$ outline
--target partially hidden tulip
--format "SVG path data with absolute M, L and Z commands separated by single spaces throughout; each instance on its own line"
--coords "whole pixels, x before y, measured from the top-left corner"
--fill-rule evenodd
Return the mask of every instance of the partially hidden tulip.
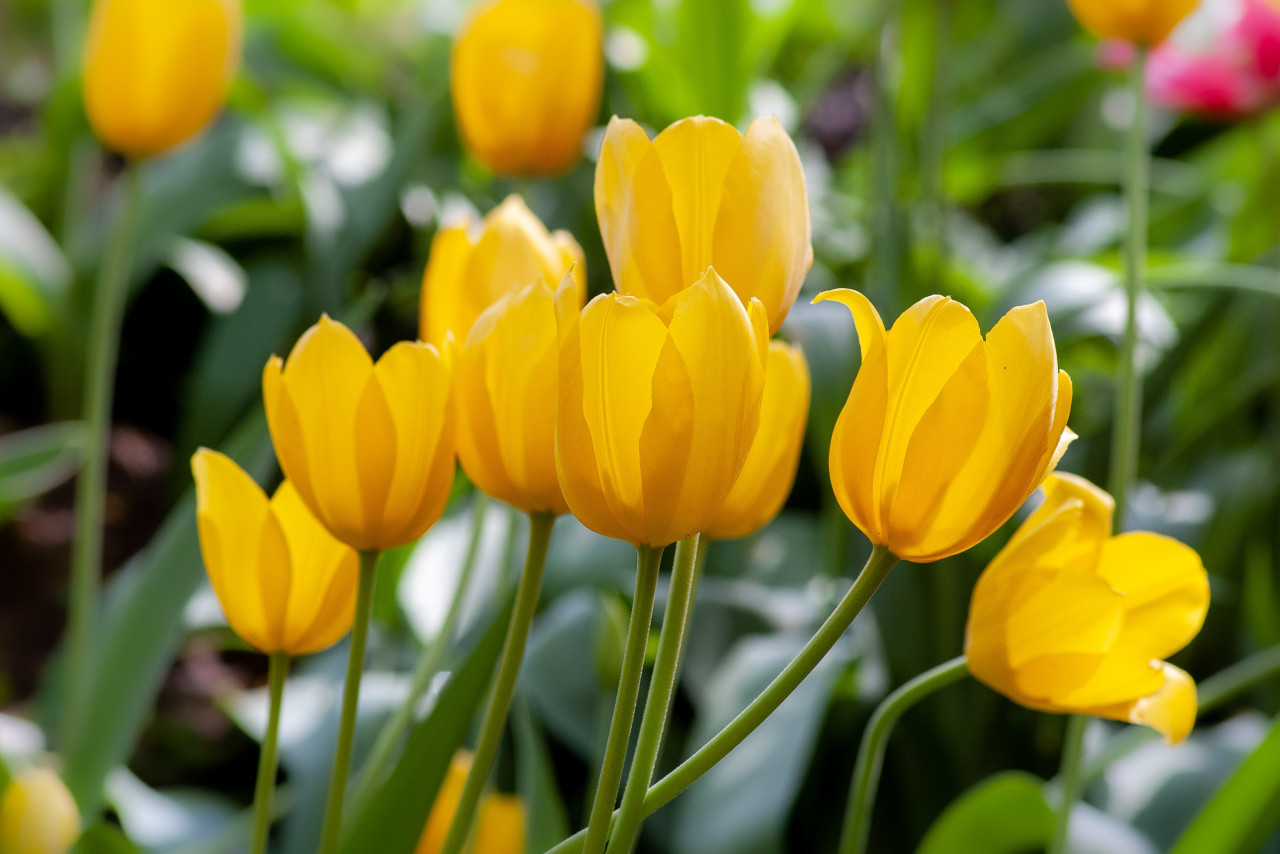
M 94 0 L 85 54 L 84 97 L 89 120 L 97 136 L 110 148 L 130 157 L 144 157 L 164 152 L 195 137 L 213 120 L 224 104 L 228 88 L 239 63 L 242 13 L 240 0 Z
M 286 362 L 273 355 L 264 369 L 263 390 L 268 424 L 280 466 L 307 507 L 336 538 L 358 550 L 383 550 L 414 541 L 442 516 L 454 477 L 455 430 L 450 363 L 434 346 L 418 342 L 398 342 L 375 363 L 352 331 L 325 316 L 299 339 Z
M 745 135 L 718 119 L 700 116 L 676 122 L 651 140 L 636 122 L 614 118 L 606 131 L 595 175 L 595 202 L 601 233 L 617 290 L 661 303 L 702 276 L 712 266 L 745 302 L 759 298 L 767 313 L 771 335 L 778 330 L 796 299 L 813 260 L 811 218 L 802 166 L 794 144 L 776 118 L 760 118 L 751 123 Z
M 661 305 L 645 299 L 614 293 L 597 297 L 579 312 L 570 282 L 561 285 L 556 302 L 559 344 L 559 403 L 557 408 L 556 461 L 561 487 L 570 511 L 587 527 L 603 535 L 641 545 L 661 547 L 703 531 L 711 524 L 737 479 L 759 424 L 768 349 L 766 314 L 757 300 L 746 307 L 714 270 Z
M 454 110 L 464 144 L 472 154 L 494 172 L 507 175 L 557 175 L 570 169 L 582 156 L 584 135 L 593 125 L 599 109 L 604 73 L 602 22 L 599 8 L 590 0 L 489 0 L 478 5 L 460 28 L 452 52 L 451 87 Z
M 1146 46 L 1152 46 L 1163 42 L 1172 32 L 1199 4 L 1199 0 L 1067 0 L 1076 18 L 1084 27 L 1100 38 L 1114 38 Z
M 472 326 L 482 312 L 500 298 L 540 280 L 558 284 L 572 268 L 580 304 L 585 296 L 585 263 L 582 248 L 567 231 L 550 232 L 518 195 L 511 195 L 477 224 L 470 220 L 442 227 L 434 237 L 423 280 L 420 307 L 420 338 L 439 347 L 450 332 L 458 343 L 465 341 Z
M 773 340 L 769 348 L 759 427 L 737 480 L 714 520 L 703 533 L 712 539 L 732 539 L 746 536 L 762 528 L 779 513 L 791 492 L 804 439 L 810 400 L 811 382 L 807 363 L 801 348 Z
M 284 481 L 270 500 L 248 474 L 224 454 L 202 448 L 191 458 L 196 487 L 199 538 L 209 579 L 232 629 L 251 646 L 265 654 L 284 653 L 295 657 L 331 647 L 350 630 L 353 620 L 359 564 L 356 552 L 333 537 L 306 507 L 290 481 Z
M 1068 375 L 1060 370 L 1044 303 L 1014 308 L 983 338 L 975 318 L 964 305 L 943 296 L 928 297 L 907 310 L 888 333 L 873 305 L 859 292 L 845 289 L 825 292 L 814 301 L 837 300 L 853 312 L 863 361 L 832 436 L 829 462 L 832 486 L 845 514 L 874 544 L 884 546 L 901 559 L 928 563 L 965 551 L 998 529 L 1038 487 L 1075 435 L 1066 427 L 1073 392 Z
M 76 803 L 63 782 L 52 770 L 34 767 L 15 776 L 4 790 L 0 808 L 0 852 L 7 854 L 68 854 L 80 834 L 81 822 Z
M 526 821 L 523 803 L 517 796 L 488 792 L 483 797 L 478 808 L 471 846 L 467 849 L 472 854 L 520 854 L 525 851 Z M 424 832 L 419 841 L 415 854 L 437 854 L 441 851 L 454 815 L 460 802 L 466 778 L 472 763 L 472 755 L 460 750 L 452 760 L 432 807 Z
M 1042 711 L 1094 715 L 1153 727 L 1171 742 L 1182 741 L 1194 726 L 1197 706 L 1196 686 L 1188 674 L 1163 660 L 1184 647 L 1201 629 L 1209 603 L 1208 579 L 1197 552 L 1173 539 L 1145 531 L 1111 536 L 1114 502 L 1108 494 L 1080 477 L 1056 473 L 1045 480 L 1045 502 L 1028 518 L 980 577 L 972 597 L 966 635 L 967 664 L 975 677 L 1019 704 Z

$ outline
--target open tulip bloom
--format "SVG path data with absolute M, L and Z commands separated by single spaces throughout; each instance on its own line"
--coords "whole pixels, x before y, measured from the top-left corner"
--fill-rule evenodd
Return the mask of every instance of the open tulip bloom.
M 1071 10 L 1083 26 L 1099 37 L 1120 39 L 1144 46 L 1153 46 L 1164 41 L 1181 21 L 1195 9 L 1201 0 L 1068 0 Z

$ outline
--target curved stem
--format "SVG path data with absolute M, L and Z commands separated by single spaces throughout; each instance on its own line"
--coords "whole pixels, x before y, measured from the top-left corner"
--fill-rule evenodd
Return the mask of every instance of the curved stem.
M 1047 854 L 1064 854 L 1069 840 L 1070 815 L 1083 787 L 1083 779 L 1080 769 L 1084 737 L 1090 718 L 1084 715 L 1071 715 L 1068 719 L 1065 731 L 1060 774 L 1061 786 L 1061 797 L 1055 817 L 1055 823 Z
M 657 579 L 663 549 L 646 546 L 638 546 L 637 578 L 619 682 L 603 761 L 584 838 L 584 851 L 588 854 L 601 854 L 604 849 L 625 761 L 638 695 L 639 683 L 645 659 Z
M 931 694 L 958 681 L 968 674 L 967 659 L 963 655 L 937 666 L 907 682 L 887 696 L 875 709 L 864 731 L 856 761 L 839 848 L 839 854 L 863 854 L 866 850 L 871 815 L 888 739 L 896 723 L 907 710 Z
M 87 342 L 82 409 L 85 426 L 84 463 L 76 481 L 75 504 L 75 536 L 72 555 L 67 632 L 68 656 L 65 693 L 61 706 L 60 741 L 63 753 L 80 737 L 88 707 L 88 698 L 93 672 L 94 643 L 93 638 L 102 565 L 112 395 L 118 356 L 120 330 L 129 288 L 129 275 L 140 200 L 140 166 L 130 161 L 122 177 L 125 185 L 121 213 L 96 284 Z
M 677 547 L 655 664 L 646 701 L 637 743 L 618 816 L 609 839 L 609 854 L 628 854 L 634 849 L 644 817 L 644 800 L 655 769 L 669 718 L 685 646 L 685 638 L 697 581 L 698 554 L 701 550 L 700 537 L 696 535 L 680 542 Z
M 345 792 L 350 763 L 369 625 L 371 620 L 375 574 L 380 553 L 374 549 L 360 553 L 360 573 L 354 622 L 352 630 L 340 725 L 328 795 L 319 851 L 323 854 L 334 854 L 337 850 L 340 838 Z
M 442 850 L 443 854 L 457 854 L 462 851 L 471 832 L 477 808 L 498 748 L 506 721 L 541 589 L 544 568 L 555 517 L 552 513 L 531 513 L 528 550 L 497 672 L 485 712 L 472 762 Z
M 262 744 L 254 801 L 254 826 L 251 854 L 265 854 L 272 816 L 271 809 L 277 770 L 278 735 L 284 687 L 289 667 L 289 658 L 287 654 L 278 652 L 269 656 L 269 711 L 267 727 Z

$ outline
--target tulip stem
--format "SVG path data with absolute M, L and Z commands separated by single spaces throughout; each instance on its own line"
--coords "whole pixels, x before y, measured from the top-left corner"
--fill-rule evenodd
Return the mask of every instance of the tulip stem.
M 907 682 L 891 693 L 876 707 L 864 731 L 856 760 L 839 847 L 839 854 L 863 854 L 866 850 L 872 812 L 888 739 L 896 723 L 908 709 L 935 692 L 956 682 L 968 674 L 967 658 L 962 655 L 935 667 Z
M 644 815 L 651 815 L 672 800 L 700 778 L 726 756 L 771 715 L 816 667 L 842 636 L 899 560 L 885 546 L 876 546 L 852 587 L 807 644 L 770 684 L 740 713 L 701 748 L 649 789 L 644 800 Z M 573 854 L 583 851 L 585 832 L 580 832 L 555 846 L 546 854 Z
M 1063 742 L 1060 776 L 1061 794 L 1052 835 L 1046 854 L 1065 854 L 1069 840 L 1070 815 L 1081 794 L 1083 783 L 1081 772 L 1084 736 L 1090 719 L 1085 715 L 1070 715 L 1067 722 Z
M 609 839 L 608 850 L 611 854 L 629 854 L 635 847 L 644 816 L 644 800 L 651 782 L 666 731 L 685 647 L 685 639 L 698 579 L 699 555 L 702 551 L 699 535 L 680 541 L 677 547 L 653 673 L 651 678 L 636 746 L 618 816 Z
M 359 581 L 345 682 L 340 724 L 321 837 L 320 854 L 335 854 L 340 840 L 344 801 L 357 715 L 360 685 L 363 671 L 368 632 L 371 621 L 375 575 L 380 553 L 376 550 L 361 551 Z
M 72 555 L 67 630 L 68 657 L 64 698 L 61 705 L 60 742 L 64 756 L 79 740 L 89 706 L 88 697 L 93 676 L 94 632 L 102 566 L 112 396 L 123 314 L 129 290 L 131 259 L 140 206 L 141 189 L 140 166 L 130 161 L 123 174 L 124 191 L 120 215 L 97 280 L 86 349 L 82 412 L 85 428 L 84 462 L 75 486 L 75 536 Z
M 585 834 L 584 854 L 601 854 L 604 850 L 625 762 L 638 696 L 639 683 L 645 660 L 657 581 L 663 548 L 659 547 L 639 546 L 635 589 L 617 692 L 603 761 Z
M 485 711 L 472 762 L 442 850 L 442 854 L 460 854 L 470 836 L 478 805 L 501 740 L 522 662 L 525 648 L 539 599 L 547 554 L 555 518 L 553 513 L 535 513 L 530 515 L 529 542 L 523 574 L 520 579 L 513 610 L 497 671 Z
M 268 721 L 262 744 L 254 801 L 254 827 L 251 854 L 265 854 L 272 816 L 271 808 L 277 771 L 278 736 L 284 688 L 289 666 L 289 658 L 286 653 L 279 652 L 269 655 L 269 708 Z

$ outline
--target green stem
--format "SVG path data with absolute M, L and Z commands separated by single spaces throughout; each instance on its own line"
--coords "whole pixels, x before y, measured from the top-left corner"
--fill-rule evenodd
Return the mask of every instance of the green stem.
M 923 279 L 930 287 L 945 291 L 944 277 L 947 269 L 946 199 L 944 182 L 947 145 L 948 112 L 950 103 L 952 36 L 954 24 L 954 0 L 939 0 L 931 5 L 934 17 L 933 72 L 930 83 L 931 90 L 921 138 L 921 184 L 924 215 L 927 219 L 925 234 L 927 241 L 929 261 Z
M 340 725 L 328 795 L 319 851 L 323 854 L 335 854 L 340 840 L 344 801 L 357 715 L 360 685 L 363 671 L 368 632 L 371 619 L 376 568 L 380 554 L 376 549 L 360 553 L 360 575 L 345 683 Z
M 871 816 L 888 739 L 896 723 L 908 709 L 935 692 L 958 681 L 968 674 L 967 659 L 963 655 L 937 666 L 907 682 L 886 697 L 875 709 L 864 732 L 856 761 L 839 848 L 839 854 L 863 854 L 866 850 Z
M 460 854 L 470 835 L 479 802 L 500 743 L 539 598 L 546 559 L 555 518 L 553 513 L 530 514 L 530 529 L 528 550 L 497 672 L 486 708 L 472 762 L 442 850 L 443 854 Z
M 772 682 L 737 716 L 701 748 L 649 789 L 644 802 L 644 815 L 651 815 L 690 786 L 726 756 L 759 726 L 799 685 L 816 667 L 849 627 L 898 560 L 885 546 L 876 546 L 850 590 L 806 645 Z M 583 831 L 556 845 L 546 854 L 566 854 L 582 851 Z
M 699 535 L 695 535 L 680 542 L 677 547 L 655 664 L 646 700 L 637 743 L 618 816 L 610 836 L 608 848 L 610 854 L 629 854 L 634 849 L 644 817 L 644 800 L 656 766 L 670 714 L 685 646 L 685 640 L 698 578 L 698 556 L 702 549 Z
M 269 656 L 269 718 L 262 745 L 254 801 L 254 827 L 251 854 L 265 854 L 272 816 L 271 808 L 277 770 L 278 735 L 284 687 L 289 667 L 289 658 L 286 653 L 278 652 Z
M 129 289 L 131 258 L 141 197 L 140 167 L 131 161 L 123 176 L 125 186 L 121 213 L 97 282 L 88 334 L 82 409 L 86 439 L 84 463 L 76 482 L 75 537 L 72 556 L 67 632 L 68 654 L 65 695 L 62 702 L 61 743 L 64 754 L 80 738 L 88 708 L 88 699 L 93 675 L 94 641 L 93 636 L 102 567 L 104 514 L 108 471 L 111 406 L 122 319 Z
M 604 849 L 625 761 L 638 695 L 639 684 L 646 653 L 656 586 L 663 548 L 639 546 L 635 590 L 618 687 L 603 761 L 585 834 L 584 851 L 588 854 L 601 854 Z
M 1061 782 L 1061 793 L 1052 836 L 1046 854 L 1065 854 L 1069 839 L 1070 814 L 1081 794 L 1084 782 L 1081 770 L 1084 737 L 1090 718 L 1084 715 L 1070 715 L 1066 725 L 1059 778 Z

